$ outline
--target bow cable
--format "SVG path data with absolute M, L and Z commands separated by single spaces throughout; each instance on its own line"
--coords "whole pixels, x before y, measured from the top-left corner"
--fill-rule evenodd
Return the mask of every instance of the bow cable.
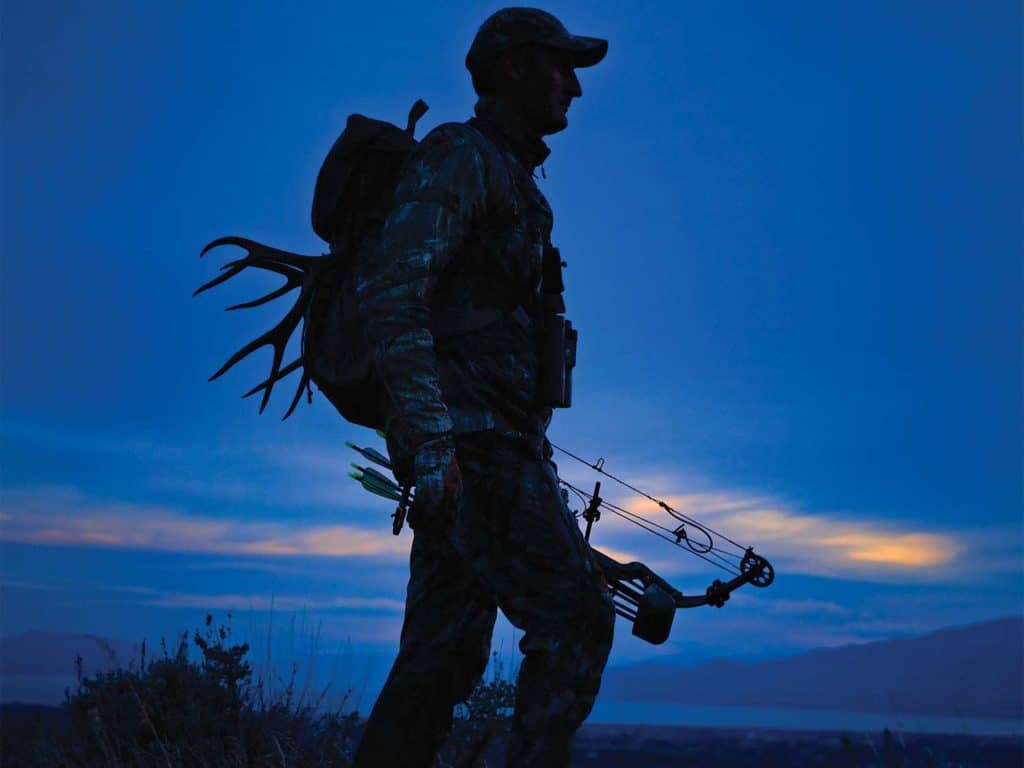
M 619 478 L 604 469 L 604 459 L 600 458 L 593 463 L 551 442 L 553 448 L 654 503 L 683 524 L 675 529 L 668 528 L 641 515 L 601 499 L 599 505 L 632 523 L 681 548 L 685 548 L 707 562 L 730 573 L 737 572 L 738 568 L 729 558 L 743 556 L 736 553 L 731 553 L 715 545 L 715 537 L 729 543 L 743 554 L 749 549 L 729 537 L 677 510 L 664 501 L 655 497 Z M 561 479 L 562 483 L 586 504 L 593 496 Z M 699 531 L 706 541 L 694 541 L 685 526 Z

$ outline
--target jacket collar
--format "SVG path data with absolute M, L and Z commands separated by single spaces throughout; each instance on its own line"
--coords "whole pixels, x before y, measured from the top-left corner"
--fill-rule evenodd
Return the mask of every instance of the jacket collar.
M 475 106 L 475 113 L 478 119 L 487 123 L 494 128 L 507 143 L 512 152 L 530 173 L 545 160 L 550 153 L 548 146 L 538 137 L 531 135 L 520 115 L 506 103 L 492 96 L 485 95 L 480 97 Z

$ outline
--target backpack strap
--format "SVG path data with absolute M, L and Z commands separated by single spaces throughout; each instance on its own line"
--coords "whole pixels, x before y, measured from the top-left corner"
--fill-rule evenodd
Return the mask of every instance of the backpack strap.
M 475 117 L 463 124 L 471 129 L 470 134 L 476 142 L 479 149 L 483 151 L 494 150 L 500 155 L 513 193 L 512 202 L 513 216 L 518 217 L 519 213 L 518 206 L 519 190 L 508 155 L 511 150 L 500 136 L 495 135 L 494 131 L 488 128 L 485 122 Z M 488 145 L 485 149 L 484 145 Z
M 510 311 L 493 307 L 470 308 L 466 310 L 447 312 L 431 322 L 431 332 L 436 341 L 443 341 L 480 330 L 507 317 L 512 319 L 523 328 L 527 330 L 532 328 L 533 322 L 525 309 L 521 305 Z

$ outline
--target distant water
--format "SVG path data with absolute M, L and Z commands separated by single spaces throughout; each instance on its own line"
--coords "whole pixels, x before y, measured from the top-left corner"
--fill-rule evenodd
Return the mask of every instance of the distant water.
M 969 718 L 785 709 L 678 705 L 642 702 L 604 701 L 599 699 L 587 722 L 604 724 L 758 728 L 869 733 L 878 733 L 887 728 L 895 732 L 1006 736 L 1024 736 L 1024 721 L 1008 719 Z M 5 675 L 0 678 L 0 702 L 17 701 L 55 706 L 63 701 L 65 688 L 76 690 L 77 678 L 66 676 L 25 676 Z M 360 709 L 366 712 L 365 701 L 372 702 L 376 694 L 361 702 Z
M 599 699 L 587 723 L 755 728 L 819 731 L 838 731 L 879 733 L 887 728 L 893 732 L 1004 736 L 1024 736 L 1024 721 L 1011 719 L 969 718 L 785 709 L 708 706 L 694 706 L 641 702 L 603 701 Z

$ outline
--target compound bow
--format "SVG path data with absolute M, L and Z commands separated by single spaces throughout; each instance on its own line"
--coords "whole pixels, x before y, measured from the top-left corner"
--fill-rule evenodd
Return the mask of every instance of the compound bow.
M 747 583 L 763 589 L 774 582 L 774 569 L 767 559 L 715 530 L 678 511 L 665 502 L 650 495 L 607 472 L 602 458 L 592 464 L 553 443 L 553 448 L 656 504 L 674 520 L 672 528 L 610 502 L 600 496 L 601 482 L 596 482 L 593 493 L 588 493 L 560 478 L 567 505 L 570 493 L 575 494 L 586 506 L 574 515 L 586 523 L 584 536 L 588 543 L 595 523 L 600 519 L 602 510 L 615 514 L 677 547 L 697 556 L 732 575 L 726 582 L 716 578 L 702 594 L 685 595 L 641 562 L 621 563 L 591 545 L 591 550 L 602 570 L 612 592 L 616 613 L 633 624 L 632 633 L 651 644 L 661 644 L 668 638 L 676 610 L 704 606 L 722 607 L 736 589 Z M 368 491 L 399 503 L 393 515 L 393 534 L 399 534 L 412 498 L 411 489 L 401 487 L 393 480 L 372 467 L 352 464 L 356 471 L 349 474 Z M 391 464 L 387 457 L 372 448 L 363 448 L 347 443 L 363 457 L 390 470 Z

